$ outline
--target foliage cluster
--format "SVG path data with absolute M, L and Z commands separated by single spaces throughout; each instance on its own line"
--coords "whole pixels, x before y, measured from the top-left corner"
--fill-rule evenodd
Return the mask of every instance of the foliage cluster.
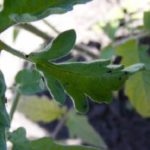
M 75 45 L 76 38 L 76 34 L 74 30 L 69 30 L 59 34 L 56 38 L 43 49 L 38 52 L 33 52 L 28 55 L 24 54 L 8 45 L 0 40 L 0 49 L 6 51 L 27 61 L 32 64 L 32 67 L 25 68 L 18 72 L 15 79 L 16 87 L 15 85 L 16 95 L 9 116 L 5 107 L 5 98 L 6 86 L 4 77 L 2 72 L 0 72 L 0 150 L 6 150 L 6 139 L 12 143 L 12 149 L 15 150 L 67 150 L 100 150 L 107 149 L 107 147 L 101 138 L 88 123 L 87 118 L 76 113 L 72 109 L 68 110 L 63 104 L 67 94 L 73 102 L 75 110 L 81 113 L 85 113 L 89 110 L 87 98 L 88 98 L 97 103 L 105 102 L 106 103 L 110 102 L 112 98 L 112 92 L 118 90 L 124 86 L 126 94 L 129 98 L 131 103 L 139 113 L 145 117 L 150 116 L 150 109 L 149 105 L 150 101 L 149 90 L 150 76 L 150 64 L 147 45 L 141 45 L 138 38 L 131 37 L 118 44 L 113 44 L 118 27 L 113 27 L 111 23 L 108 23 L 103 29 L 113 42 L 103 49 L 100 55 L 100 59 L 87 62 L 70 62 L 56 63 L 59 58 L 66 56 Z M 64 13 L 72 9 L 74 5 L 88 2 L 89 0 L 53 0 L 49 1 L 45 0 L 22 0 L 20 1 L 16 0 L 12 1 L 8 0 L 4 0 L 4 4 L 0 14 L 0 32 L 4 31 L 11 26 L 14 25 L 26 22 L 36 21 L 52 14 L 57 14 Z M 45 137 L 35 140 L 31 140 L 26 137 L 26 132 L 24 128 L 19 128 L 12 132 L 9 131 L 10 123 L 12 119 L 20 98 L 20 95 L 22 95 L 21 99 L 28 99 L 26 100 L 21 100 L 18 108 L 25 113 L 28 117 L 34 121 L 41 121 L 48 122 L 60 117 L 63 116 L 63 120 L 68 127 L 71 136 L 77 136 L 81 138 L 83 142 L 93 146 L 68 146 L 55 143 L 53 139 Z M 149 33 L 150 27 L 150 12 L 144 12 L 144 25 L 137 31 Z M 45 96 L 40 99 L 35 96 L 26 97 L 45 90 L 48 89 L 53 97 L 54 101 L 49 101 Z M 117 55 L 122 56 L 121 64 L 112 64 L 112 58 Z M 38 110 L 36 112 L 32 110 Z

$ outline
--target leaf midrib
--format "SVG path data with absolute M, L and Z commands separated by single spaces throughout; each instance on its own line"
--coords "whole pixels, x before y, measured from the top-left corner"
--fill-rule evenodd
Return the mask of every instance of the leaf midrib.
M 91 74 L 86 75 L 88 74 L 83 74 L 72 71 L 65 70 L 63 69 L 59 66 L 57 66 L 51 63 L 43 62 L 42 64 L 38 64 L 44 68 L 48 69 L 46 70 L 51 70 L 51 72 L 54 70 L 56 70 L 61 73 L 62 72 L 66 73 L 67 74 L 73 74 L 79 77 L 79 76 L 82 77 L 90 78 L 99 77 L 100 79 L 100 76 L 98 75 L 93 75 L 95 74 L 89 75 Z

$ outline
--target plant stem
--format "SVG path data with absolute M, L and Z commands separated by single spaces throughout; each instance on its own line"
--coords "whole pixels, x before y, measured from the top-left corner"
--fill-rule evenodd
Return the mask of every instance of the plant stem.
M 19 92 L 17 90 L 14 96 L 12 106 L 10 112 L 10 120 L 12 121 L 15 111 L 19 102 L 20 96 L 21 96 Z
M 0 49 L 2 49 L 16 56 L 25 60 L 31 61 L 26 57 L 27 56 L 23 53 L 18 51 L 19 50 L 14 49 L 11 47 L 7 45 L 7 44 L 0 40 Z
M 54 140 L 57 136 L 59 132 L 62 128 L 66 121 L 68 116 L 67 117 L 68 112 L 66 112 L 62 117 L 59 122 L 55 129 L 54 130 L 54 131 L 51 135 L 51 136 Z
M 30 24 L 24 23 L 26 24 L 21 24 L 17 25 L 17 27 L 22 28 L 34 34 L 39 37 L 40 37 L 46 41 L 48 41 L 52 40 L 52 37 L 49 37 L 51 36 L 46 33 L 40 30 L 36 27 Z
M 46 20 L 43 20 L 44 23 L 56 33 L 59 34 L 60 32 L 50 23 Z
M 2 41 L 0 39 L 0 49 L 4 50 L 16 56 L 25 60 L 30 61 L 26 55 L 21 52 L 20 52 L 17 50 L 12 48 L 6 44 Z M 19 101 L 21 95 L 20 94 L 17 90 L 14 96 L 13 101 L 10 112 L 10 119 L 12 122 L 13 117 Z

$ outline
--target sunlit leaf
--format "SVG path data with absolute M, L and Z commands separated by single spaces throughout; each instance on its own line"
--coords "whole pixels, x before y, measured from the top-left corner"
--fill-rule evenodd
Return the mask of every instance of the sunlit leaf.
M 38 121 L 49 122 L 54 120 L 60 117 L 64 114 L 66 110 L 65 107 L 61 107 L 54 101 L 47 99 L 49 98 L 43 97 L 32 96 L 28 97 L 23 97 L 19 104 L 18 109 L 18 110 L 24 114 L 29 118 L 34 121 Z
M 147 68 L 143 71 L 139 72 L 136 74 L 130 77 L 128 81 L 126 82 L 126 86 L 125 91 L 131 103 L 135 108 L 142 116 L 149 117 L 150 115 L 150 106 L 149 108 L 150 102 L 150 91 L 149 93 L 150 87 L 150 59 L 147 46 L 143 46 L 139 45 L 137 41 L 130 39 L 132 40 L 128 40 L 124 43 L 120 45 L 116 48 L 116 53 L 122 57 L 123 58 L 121 63 L 126 66 L 131 65 L 137 63 L 141 63 L 145 64 L 145 68 Z
M 144 21 L 144 25 L 145 29 L 146 29 L 150 30 L 150 11 L 146 11 L 148 12 L 144 12 L 144 19 L 143 17 Z

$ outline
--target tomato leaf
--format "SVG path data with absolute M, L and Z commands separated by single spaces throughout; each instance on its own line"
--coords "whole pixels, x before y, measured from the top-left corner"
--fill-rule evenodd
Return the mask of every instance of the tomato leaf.
M 109 66 L 110 61 L 108 60 L 97 60 L 99 61 L 94 61 L 86 63 L 87 62 L 68 63 L 56 64 L 43 61 L 39 61 L 36 65 L 38 70 L 42 71 L 46 81 L 47 80 L 48 82 L 49 75 L 54 77 L 58 82 L 60 82 L 65 90 L 72 99 L 74 103 L 76 109 L 81 112 L 86 112 L 88 109 L 88 104 L 86 100 L 86 96 L 88 96 L 94 100 L 96 102 L 109 102 L 111 99 L 112 95 L 112 91 L 117 90 L 121 87 L 128 78 L 134 71 L 134 70 L 137 71 L 143 68 L 143 65 L 141 64 L 131 67 L 130 67 L 129 71 L 128 69 L 124 70 L 122 66 L 113 65 Z M 132 69 L 133 67 L 133 71 L 131 71 Z
M 46 79 L 44 80 L 46 80 L 46 84 L 48 89 L 52 95 L 55 100 L 62 104 L 64 103 L 66 95 L 65 94 L 64 88 L 63 87 L 59 81 L 54 78 L 54 77 L 48 74 L 47 73 L 48 78 Z M 46 74 L 45 75 L 46 77 Z
M 89 62 L 82 62 L 66 63 L 56 64 L 49 61 L 53 58 L 57 59 L 57 57 L 61 57 L 63 53 L 63 55 L 71 49 L 75 42 L 75 35 L 74 31 L 71 30 L 64 32 L 53 41 L 51 46 L 52 48 L 52 54 L 51 52 L 51 48 L 43 52 L 39 53 L 32 53 L 29 55 L 29 59 L 36 64 L 37 69 L 41 71 L 47 83 L 48 88 L 51 92 L 53 96 L 57 101 L 62 103 L 64 100 L 64 94 L 63 88 L 73 101 L 76 109 L 81 112 L 86 112 L 88 109 L 88 104 L 86 98 L 87 96 L 91 98 L 96 102 L 110 102 L 112 95 L 112 91 L 117 90 L 121 87 L 130 75 L 139 70 L 143 68 L 143 64 L 139 64 L 130 68 L 126 70 L 123 69 L 123 66 L 117 65 L 110 65 L 110 60 L 103 59 Z M 58 42 L 61 36 L 62 37 L 66 38 L 62 41 L 69 41 L 72 36 L 73 41 L 71 45 L 67 42 L 66 43 Z M 58 48 L 54 48 L 53 52 L 53 46 Z M 58 96 L 57 94 L 58 91 Z
M 42 138 L 37 140 L 31 141 L 31 150 L 43 150 L 41 149 L 46 150 L 100 150 L 102 149 L 97 149 L 92 147 L 84 146 L 70 146 L 57 144 L 53 142 L 54 141 L 49 138 Z
M 35 140 L 29 141 L 31 140 L 28 140 L 26 136 L 26 132 L 24 128 L 19 128 L 11 133 L 9 133 L 8 137 L 9 141 L 11 141 L 13 145 L 13 146 L 12 150 L 104 150 L 102 149 L 97 149 L 93 147 L 83 146 L 80 145 L 76 146 L 71 146 L 58 144 L 56 143 L 51 139 L 47 137 Z
M 39 92 L 40 92 L 45 89 L 44 83 L 40 74 L 37 70 L 33 69 L 24 69 L 20 71 L 19 71 L 17 75 L 16 76 L 16 82 L 18 91 L 22 94 L 26 95 L 33 94 Z
M 20 1 L 16 0 L 10 1 L 12 0 L 5 0 L 4 3 L 4 7 L 0 13 L 0 23 L 1 21 L 0 28 L 0 32 L 1 32 L 8 28 L 8 27 L 21 22 L 26 22 L 38 20 L 48 16 L 48 15 L 53 14 L 63 13 L 68 11 L 72 9 L 75 4 L 81 4 L 90 1 L 90 0 L 50 0 L 22 0 Z
M 30 54 L 30 58 L 36 62 L 39 58 L 45 60 L 45 61 L 56 59 L 65 55 L 68 54 L 68 53 L 73 47 L 75 43 L 76 38 L 76 34 L 74 30 L 69 30 L 64 32 L 63 32 L 56 37 L 45 49 L 38 53 L 36 52 L 37 53 L 32 53 Z
M 8 140 L 12 142 L 13 145 L 12 150 L 30 150 L 30 142 L 26 137 L 26 132 L 24 128 L 21 127 L 11 133 L 8 134 Z

